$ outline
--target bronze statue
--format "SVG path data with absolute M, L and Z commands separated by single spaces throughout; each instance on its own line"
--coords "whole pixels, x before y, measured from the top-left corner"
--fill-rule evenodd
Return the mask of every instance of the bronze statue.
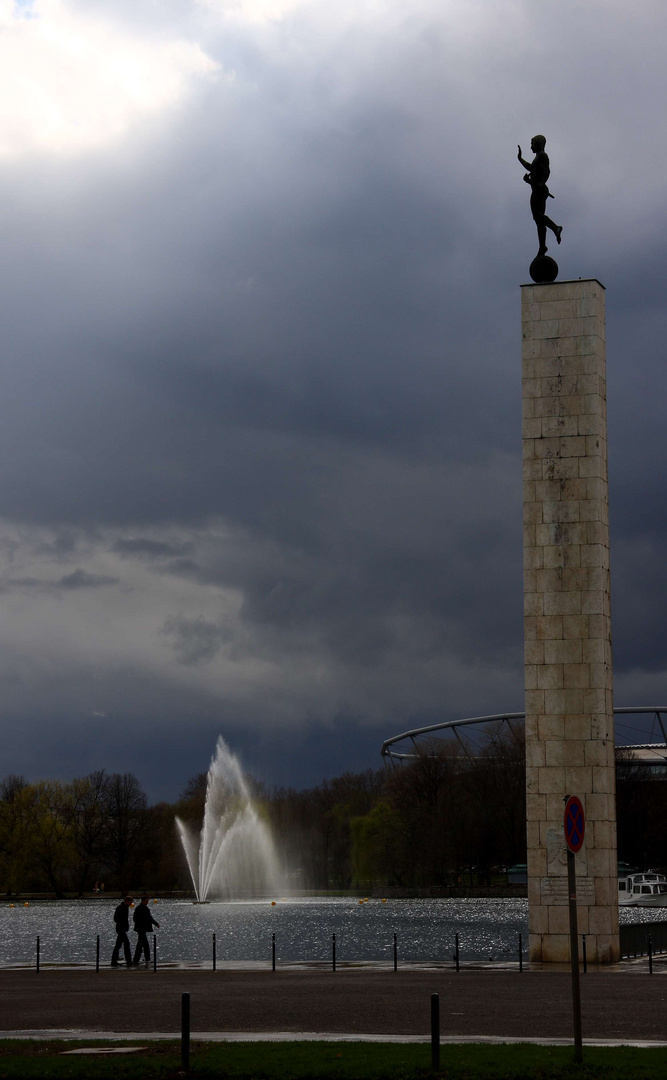
M 544 256 L 548 250 L 546 244 L 546 232 L 548 227 L 553 232 L 559 246 L 561 242 L 562 226 L 556 225 L 546 214 L 546 204 L 549 197 L 553 198 L 547 186 L 550 170 L 549 158 L 545 151 L 546 138 L 542 135 L 535 135 L 531 141 L 531 149 L 535 155 L 532 164 L 523 159 L 520 144 L 518 148 L 518 159 L 524 168 L 528 170 L 523 180 L 531 186 L 530 204 L 532 215 L 536 223 L 539 243 L 538 259 Z

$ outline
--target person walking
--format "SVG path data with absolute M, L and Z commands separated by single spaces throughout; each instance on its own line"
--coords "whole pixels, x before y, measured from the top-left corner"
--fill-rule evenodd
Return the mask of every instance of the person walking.
M 159 927 L 159 923 L 154 919 L 148 907 L 149 897 L 145 895 L 141 897 L 141 904 L 134 911 L 133 915 L 134 929 L 138 936 L 133 960 L 133 964 L 139 964 L 142 952 L 146 961 L 150 961 L 150 949 L 147 936 L 153 926 Z
M 119 957 L 121 946 L 123 949 L 125 962 L 128 967 L 131 965 L 131 953 L 130 944 L 128 936 L 129 924 L 129 909 L 133 903 L 133 898 L 128 895 L 124 899 L 116 908 L 114 914 L 114 921 L 116 929 L 116 942 L 112 953 L 111 966 L 114 967 L 119 966 Z

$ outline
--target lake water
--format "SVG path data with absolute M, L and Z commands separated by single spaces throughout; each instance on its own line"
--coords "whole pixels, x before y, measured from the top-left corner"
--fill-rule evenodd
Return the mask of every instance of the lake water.
M 459 936 L 461 961 L 516 960 L 520 933 L 527 951 L 527 900 L 518 899 L 390 899 L 385 903 L 376 898 L 360 905 L 356 897 L 277 900 L 275 907 L 268 900 L 212 903 L 198 906 L 184 900 L 161 900 L 149 907 L 161 926 L 157 933 L 159 963 L 211 963 L 212 933 L 216 933 L 218 963 L 271 963 L 271 937 L 275 932 L 277 962 L 331 962 L 332 934 L 336 933 L 337 961 L 393 962 L 393 934 L 397 933 L 399 962 L 451 962 L 456 932 Z M 96 935 L 100 935 L 101 963 L 108 964 L 115 939 L 113 913 L 118 900 L 79 900 L 11 906 L 5 901 L 0 906 L 0 965 L 32 964 L 35 960 L 36 939 L 39 935 L 41 963 L 95 964 Z M 634 909 L 621 911 L 621 922 L 664 920 L 667 909 Z M 130 931 L 132 948 L 137 937 Z

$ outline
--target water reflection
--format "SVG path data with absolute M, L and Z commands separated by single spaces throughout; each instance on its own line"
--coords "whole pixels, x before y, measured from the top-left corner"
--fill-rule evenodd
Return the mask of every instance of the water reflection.
M 339 961 L 392 961 L 393 934 L 397 933 L 399 961 L 450 961 L 456 932 L 460 936 L 461 960 L 508 960 L 516 957 L 519 933 L 527 946 L 527 901 L 519 899 L 470 899 L 370 900 L 362 905 L 355 897 L 277 900 L 274 907 L 268 900 L 214 903 L 199 906 L 183 900 L 161 900 L 151 907 L 161 924 L 158 940 L 160 962 L 211 962 L 212 934 L 216 933 L 218 962 L 271 962 L 271 935 L 276 934 L 277 960 L 285 962 L 330 961 L 333 932 L 336 936 L 337 957 Z M 87 900 L 40 903 L 10 907 L 8 901 L 0 904 L 0 964 L 29 963 L 34 962 L 36 937 L 40 935 L 42 963 L 95 963 L 96 935 L 100 936 L 102 964 L 108 964 L 115 939 L 113 913 L 118 900 Z M 664 917 L 658 909 L 635 909 L 621 912 L 621 922 L 655 921 Z

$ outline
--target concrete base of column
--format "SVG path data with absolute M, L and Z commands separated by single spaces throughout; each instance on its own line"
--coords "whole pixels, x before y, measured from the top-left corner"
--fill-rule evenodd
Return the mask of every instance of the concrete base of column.
M 524 575 L 529 935 L 531 960 L 567 962 L 569 958 L 567 870 L 563 826 L 564 799 L 576 793 L 583 801 L 587 824 L 585 844 L 576 860 L 579 932 L 586 935 L 589 960 L 609 963 L 619 958 L 608 516 L 604 288 L 595 280 L 522 286 L 524 499 Z

